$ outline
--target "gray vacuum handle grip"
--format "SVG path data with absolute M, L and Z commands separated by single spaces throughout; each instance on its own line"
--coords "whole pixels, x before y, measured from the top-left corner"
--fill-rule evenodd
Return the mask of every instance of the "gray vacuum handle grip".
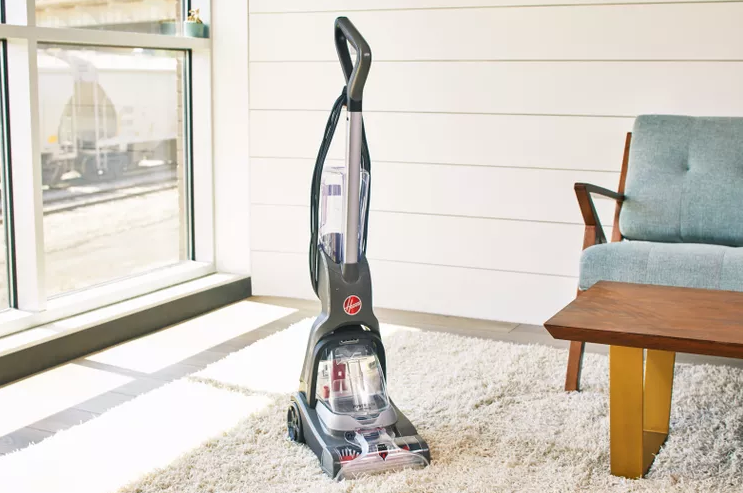
M 370 68 L 372 60 L 372 54 L 369 45 L 347 17 L 338 17 L 335 21 L 335 41 L 337 51 L 347 83 L 347 92 L 349 100 L 349 111 L 361 111 L 361 105 L 363 90 Z M 357 53 L 356 63 L 353 67 L 348 46 L 349 41 Z

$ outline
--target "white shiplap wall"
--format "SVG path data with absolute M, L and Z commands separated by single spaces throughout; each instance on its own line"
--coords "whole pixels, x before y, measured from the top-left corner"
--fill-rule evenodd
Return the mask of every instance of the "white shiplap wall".
M 251 258 L 255 294 L 312 298 L 307 263 L 310 175 L 329 110 L 344 82 L 333 44 L 333 20 L 339 15 L 347 15 L 371 44 L 374 59 L 365 94 L 365 119 L 372 160 L 373 193 L 369 245 L 376 306 L 516 322 L 542 323 L 575 296 L 583 227 L 572 186 L 578 180 L 616 189 L 625 135 L 637 113 L 675 113 L 705 115 L 743 115 L 743 2 L 601 2 L 545 0 L 534 6 L 527 0 L 251 0 L 250 9 Z M 343 122 L 341 122 L 330 158 L 343 159 Z M 605 224 L 612 222 L 613 204 L 601 200 L 599 211 Z

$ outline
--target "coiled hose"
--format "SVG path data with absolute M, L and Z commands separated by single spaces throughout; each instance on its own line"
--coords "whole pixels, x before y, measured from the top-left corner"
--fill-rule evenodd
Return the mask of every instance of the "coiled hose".
M 319 203 L 321 196 L 320 189 L 323 167 L 343 108 L 347 102 L 347 89 L 345 85 L 340 95 L 335 101 L 330 114 L 316 160 L 312 179 L 310 203 L 310 232 L 309 259 L 310 277 L 313 289 L 316 295 L 318 294 L 319 271 L 320 257 L 318 233 L 319 229 Z M 365 254 L 367 240 L 369 211 L 371 202 L 371 163 L 366 138 L 365 130 L 362 116 L 362 132 L 361 169 L 369 172 L 369 183 L 367 189 L 367 207 L 365 208 L 363 234 L 360 247 L 360 255 Z

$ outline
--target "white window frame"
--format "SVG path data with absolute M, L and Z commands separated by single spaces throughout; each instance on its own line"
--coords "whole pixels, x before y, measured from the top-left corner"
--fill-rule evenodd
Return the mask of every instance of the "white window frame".
M 4 212 L 13 214 L 16 290 L 16 307 L 0 312 L 0 337 L 119 302 L 212 274 L 216 273 L 214 171 L 212 138 L 213 132 L 212 83 L 212 33 L 206 38 L 66 28 L 36 27 L 35 22 L 35 0 L 5 0 L 6 24 L 0 25 L 0 39 L 6 40 L 9 93 L 8 112 L 10 116 L 10 168 L 12 175 L 13 210 Z M 190 92 L 190 107 L 186 106 L 186 118 L 190 123 L 191 133 L 186 140 L 185 156 L 190 154 L 192 202 L 194 259 L 164 268 L 48 299 L 45 283 L 45 265 L 39 130 L 37 44 L 41 42 L 96 46 L 185 50 L 189 52 L 190 80 L 185 89 Z M 212 5 L 216 0 L 191 0 L 191 8 L 200 8 L 200 13 L 211 32 Z M 230 23 L 226 0 L 220 0 L 223 7 L 222 18 Z M 243 28 L 247 34 L 247 15 Z

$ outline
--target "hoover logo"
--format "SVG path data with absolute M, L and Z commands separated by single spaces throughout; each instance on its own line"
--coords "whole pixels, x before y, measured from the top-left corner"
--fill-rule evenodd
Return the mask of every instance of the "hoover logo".
M 345 312 L 349 315 L 356 315 L 360 311 L 362 304 L 361 299 L 355 295 L 351 295 L 346 298 L 343 304 L 343 308 Z

